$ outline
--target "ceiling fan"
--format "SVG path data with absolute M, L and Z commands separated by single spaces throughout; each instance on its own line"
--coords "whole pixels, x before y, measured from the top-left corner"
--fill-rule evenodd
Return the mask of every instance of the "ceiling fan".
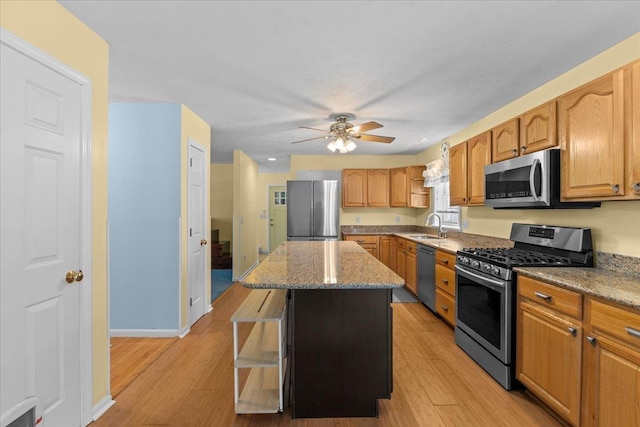
M 355 126 L 348 121 L 355 119 L 355 115 L 348 113 L 340 113 L 329 116 L 336 121 L 331 125 L 329 131 L 320 129 L 303 126 L 298 126 L 301 128 L 319 131 L 327 133 L 327 135 L 291 142 L 294 144 L 320 139 L 332 139 L 327 147 L 330 151 L 335 152 L 346 153 L 354 150 L 356 146 L 353 139 L 373 142 L 390 143 L 396 138 L 390 137 L 366 134 L 365 132 L 383 127 L 382 125 L 374 121 L 367 122 L 360 125 Z

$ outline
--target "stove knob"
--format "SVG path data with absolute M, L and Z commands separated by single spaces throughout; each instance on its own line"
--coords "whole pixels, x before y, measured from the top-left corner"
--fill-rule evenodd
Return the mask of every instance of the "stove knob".
M 488 264 L 483 264 L 483 270 L 486 272 L 490 272 L 491 270 L 491 266 Z
M 475 268 L 480 268 L 480 262 L 476 260 L 474 260 L 473 262 L 472 260 L 471 266 Z
M 500 274 L 500 268 L 494 266 L 494 267 L 491 268 L 491 271 L 494 275 L 499 276 Z

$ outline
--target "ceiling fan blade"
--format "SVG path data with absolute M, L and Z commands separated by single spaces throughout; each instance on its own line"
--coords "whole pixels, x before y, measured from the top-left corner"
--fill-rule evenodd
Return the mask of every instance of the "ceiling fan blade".
M 370 121 L 357 126 L 354 126 L 351 130 L 352 132 L 357 133 L 367 132 L 371 130 L 377 129 L 382 127 L 384 126 L 374 121 Z
M 374 135 L 360 134 L 358 139 L 366 141 L 377 142 L 386 143 L 390 143 L 395 140 L 395 137 L 391 137 L 381 136 Z
M 326 139 L 329 137 L 327 136 L 320 136 L 322 137 L 318 137 L 306 139 L 292 142 L 292 144 L 294 144 L 309 141 L 319 139 Z
M 314 130 L 323 132 L 328 133 L 329 133 L 329 131 L 325 129 L 320 129 L 309 127 L 303 126 L 299 126 L 299 128 Z

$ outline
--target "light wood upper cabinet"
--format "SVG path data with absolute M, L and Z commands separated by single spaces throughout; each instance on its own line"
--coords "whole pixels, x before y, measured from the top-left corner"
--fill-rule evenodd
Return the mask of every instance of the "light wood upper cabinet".
M 430 204 L 430 189 L 424 186 L 424 178 L 422 174 L 426 169 L 426 166 L 422 165 L 407 166 L 407 173 L 409 193 L 408 199 L 409 203 L 409 207 L 418 208 L 429 208 Z
M 367 169 L 342 169 L 342 191 L 343 207 L 365 207 L 367 204 Z
M 584 427 L 627 426 L 640 426 L 640 355 L 640 312 L 589 297 L 585 304 L 585 318 L 590 320 L 585 336 L 583 367 L 584 375 L 582 391 L 583 410 L 581 420 Z
M 484 189 L 485 185 L 484 180 L 484 166 L 491 163 L 492 154 L 491 131 L 487 131 L 451 148 L 449 160 L 450 176 L 450 205 L 458 205 L 479 206 L 484 204 Z
M 520 145 L 519 140 L 520 136 L 519 129 L 519 120 L 516 118 L 493 128 L 492 131 L 492 153 L 493 161 L 495 162 L 512 158 L 518 156 L 520 151 Z
M 640 60 L 632 65 L 630 71 L 626 74 L 625 86 L 632 95 L 625 97 L 625 106 L 631 118 L 630 128 L 630 135 L 628 140 L 626 161 L 627 159 L 627 177 L 626 181 L 627 189 L 626 193 L 635 198 L 640 197 Z
M 558 146 L 557 133 L 557 113 L 556 102 L 555 100 L 538 107 L 520 116 L 519 123 L 520 129 L 519 146 L 519 151 L 520 155 L 534 152 Z
M 467 142 L 463 142 L 450 148 L 449 155 L 450 179 L 450 205 L 465 205 L 467 202 Z
M 619 198 L 625 194 L 626 189 L 624 177 L 625 171 L 625 111 L 624 70 L 618 70 L 581 87 L 559 98 L 560 145 L 563 151 L 562 158 L 561 191 L 563 199 L 576 200 Z
M 389 207 L 389 169 L 367 169 L 367 206 L 372 207 Z
M 390 207 L 407 207 L 409 203 L 409 185 L 407 173 L 407 167 L 403 167 L 397 168 L 390 169 Z
M 527 277 L 519 276 L 518 284 L 516 374 L 518 379 L 533 393 L 541 399 L 567 421 L 575 426 L 579 425 L 581 408 L 580 397 L 582 371 L 581 367 L 582 353 L 582 296 L 577 293 L 555 287 Z

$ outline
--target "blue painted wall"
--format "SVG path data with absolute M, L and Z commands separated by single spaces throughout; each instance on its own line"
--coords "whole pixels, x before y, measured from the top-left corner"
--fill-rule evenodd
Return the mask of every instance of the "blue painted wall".
M 180 212 L 181 110 L 179 104 L 132 104 L 110 103 L 109 108 L 108 212 L 110 228 L 109 232 L 110 324 L 110 329 L 179 329 L 179 222 Z

